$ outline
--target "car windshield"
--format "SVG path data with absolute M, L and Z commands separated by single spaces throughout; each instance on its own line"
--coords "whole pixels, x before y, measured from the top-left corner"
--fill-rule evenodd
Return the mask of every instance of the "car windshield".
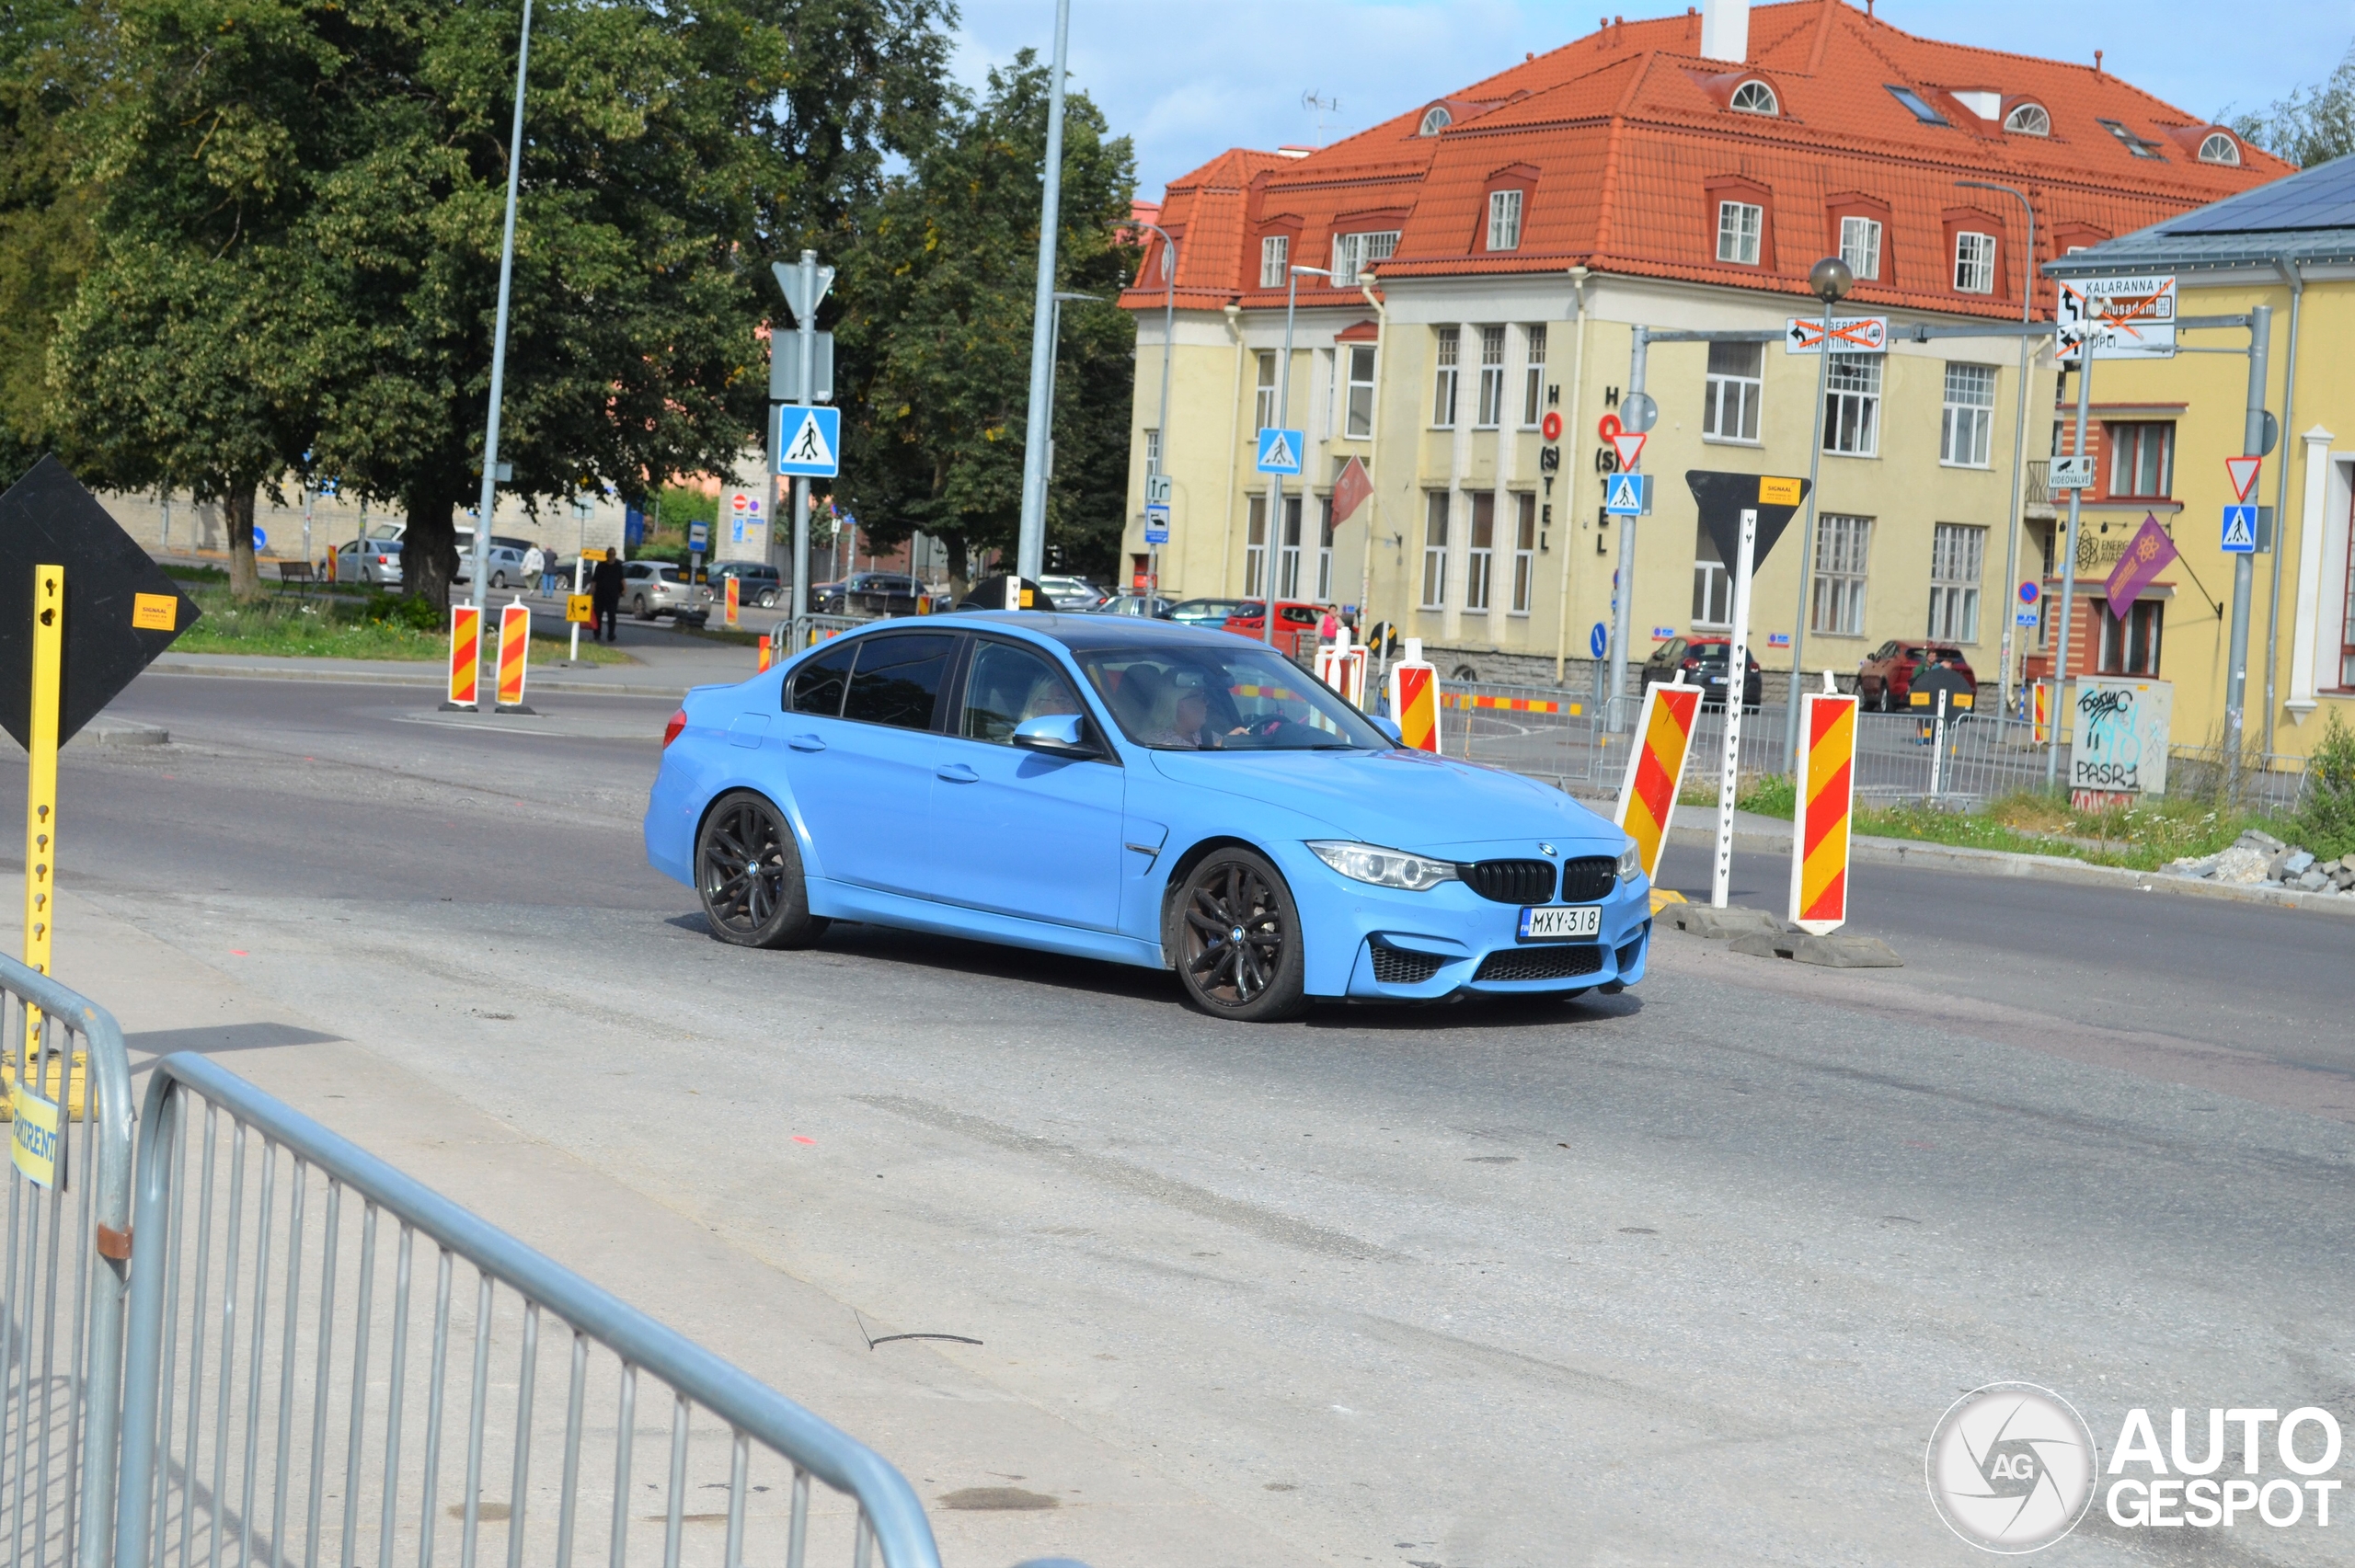
M 1339 697 L 1289 662 L 1263 649 L 1152 646 L 1079 652 L 1082 669 L 1132 742 L 1155 750 L 1223 751 L 1387 750 L 1392 743 Z

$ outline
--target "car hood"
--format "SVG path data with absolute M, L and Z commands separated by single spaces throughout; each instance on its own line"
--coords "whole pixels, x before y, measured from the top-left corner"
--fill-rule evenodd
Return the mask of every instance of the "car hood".
M 1274 752 L 1210 756 L 1188 752 L 1150 751 L 1151 765 L 1176 784 L 1212 790 L 1277 807 L 1327 824 L 1341 837 L 1418 853 L 1450 855 L 1501 841 L 1574 841 L 1616 853 L 1626 839 L 1619 829 L 1561 792 L 1532 779 L 1412 750 L 1381 752 Z

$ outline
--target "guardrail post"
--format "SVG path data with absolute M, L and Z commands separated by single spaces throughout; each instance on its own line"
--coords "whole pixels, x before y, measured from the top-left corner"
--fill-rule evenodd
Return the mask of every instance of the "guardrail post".
M 167 1251 L 164 1245 L 171 1177 L 178 1164 L 180 1096 L 175 1082 L 160 1071 L 151 1077 L 138 1129 L 138 1193 L 133 1234 L 151 1238 L 144 1253 L 134 1248 L 130 1273 L 128 1343 L 123 1375 L 120 1485 L 114 1500 L 113 1568 L 147 1568 L 155 1519 L 150 1501 L 154 1490 Z

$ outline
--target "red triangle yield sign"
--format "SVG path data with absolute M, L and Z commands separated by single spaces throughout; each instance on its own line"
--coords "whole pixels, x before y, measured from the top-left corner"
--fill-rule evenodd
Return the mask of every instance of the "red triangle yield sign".
M 1648 438 L 1646 434 L 1624 432 L 1612 435 L 1609 439 L 1615 452 L 1621 471 L 1635 470 Z
M 2256 456 L 2228 457 L 2224 460 L 2237 501 L 2245 502 L 2250 494 L 2257 476 L 2262 459 Z

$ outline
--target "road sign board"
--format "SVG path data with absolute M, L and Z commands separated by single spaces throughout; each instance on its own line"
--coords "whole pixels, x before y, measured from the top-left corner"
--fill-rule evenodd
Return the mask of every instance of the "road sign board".
M 2246 501 L 2257 481 L 2263 459 L 2256 456 L 2233 456 L 2224 460 L 2237 501 Z
M 1170 522 L 1171 508 L 1166 503 L 1149 503 L 1144 510 L 1148 527 L 1166 528 Z
M 2017 597 L 2023 604 L 2032 605 L 2039 599 L 2041 589 L 2035 581 L 2023 581 L 2017 586 Z
M 773 330 L 770 339 L 769 402 L 775 403 L 798 403 L 801 401 L 800 367 L 802 336 L 795 331 Z M 810 334 L 814 347 L 810 395 L 813 402 L 833 402 L 834 372 L 833 335 L 828 331 Z
M 2075 456 L 2054 456 L 2049 460 L 2047 488 L 2051 491 L 2080 490 L 2094 487 L 2094 458 L 2087 454 Z
M 1591 657 L 1598 659 L 1604 658 L 1608 650 L 1609 644 L 1608 630 L 1603 623 L 1598 622 L 1592 626 L 1590 635 L 1590 648 Z
M 1163 474 L 1150 474 L 1145 477 L 1144 498 L 1149 509 L 1155 506 L 1166 508 L 1173 498 L 1173 482 L 1169 475 Z
M 1651 476 L 1637 474 L 1620 473 L 1606 476 L 1605 513 L 1614 515 L 1648 515 L 1650 509 L 1650 493 Z
M 1831 318 L 1829 335 L 1834 353 L 1880 353 L 1886 350 L 1888 329 L 1886 317 L 1834 318 Z M 1786 328 L 1783 339 L 1786 353 L 1797 355 L 1821 355 L 1827 336 L 1824 318 L 1786 318 Z
M 1684 476 L 1697 504 L 1701 521 L 1720 551 L 1719 559 L 1730 563 L 1738 558 L 1740 536 L 1740 513 L 1746 509 L 1757 512 L 1752 554 L 1754 563 L 1763 563 L 1809 492 L 1808 480 L 1733 472 L 1689 470 Z
M 1258 433 L 1257 469 L 1263 474 L 1284 475 L 1297 475 L 1301 473 L 1304 448 L 1304 432 L 1299 429 L 1263 427 Z
M 1169 530 L 1165 522 L 1158 525 L 1148 523 L 1144 535 L 1145 543 L 1150 546 L 1166 545 L 1169 541 Z
M 1656 425 L 1659 413 L 1657 401 L 1644 392 L 1635 390 L 1626 395 L 1619 406 L 1618 415 L 1622 430 L 1638 433 L 1648 432 Z
M 63 568 L 64 613 L 56 740 L 61 745 L 74 736 L 198 618 L 198 609 L 68 470 L 52 457 L 44 457 L 0 498 L 0 729 L 30 747 L 35 567 L 51 564 Z
M 268 538 L 265 529 L 257 524 L 252 531 L 252 548 L 258 555 L 267 549 Z
M 1630 470 L 1636 467 L 1648 439 L 1646 433 L 1624 431 L 1608 437 L 1616 455 L 1621 470 Z
M 791 405 L 778 407 L 779 431 L 785 438 L 777 443 L 777 474 L 789 476 L 831 477 L 839 475 L 840 432 L 840 411 L 835 407 Z
M 701 549 L 708 545 L 709 529 L 707 524 L 699 521 L 691 523 L 689 531 L 689 545 L 695 549 Z
M 2039 614 L 2032 611 L 2022 611 L 2015 613 L 2016 625 L 2024 628 L 2032 628 L 2038 624 L 2039 620 Z
M 1782 632 L 1769 632 L 1766 645 L 1773 648 L 1787 648 L 1790 645 L 1791 637 L 1789 633 Z
M 827 294 L 836 275 L 834 267 L 821 265 L 814 268 L 814 290 L 805 290 L 803 275 L 798 265 L 779 260 L 772 263 L 772 270 L 797 321 L 806 317 Z
M 2257 544 L 2258 509 L 2255 505 L 2226 506 L 2223 509 L 2221 546 L 2225 553 L 2255 554 Z
M 2055 318 L 2062 358 L 2074 362 L 2082 342 L 2091 340 L 2095 359 L 2171 358 L 2175 352 L 2177 280 L 2173 275 L 2137 275 L 2060 280 Z

